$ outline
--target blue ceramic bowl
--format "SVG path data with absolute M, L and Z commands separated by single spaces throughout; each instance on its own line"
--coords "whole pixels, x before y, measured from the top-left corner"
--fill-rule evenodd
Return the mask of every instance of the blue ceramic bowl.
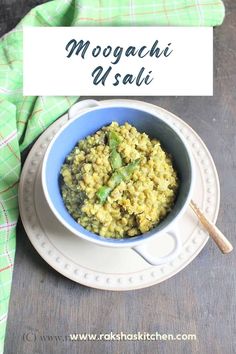
M 173 224 L 182 215 L 190 201 L 194 178 L 193 165 L 191 154 L 185 142 L 178 132 L 166 121 L 150 112 L 141 109 L 125 106 L 106 106 L 95 103 L 91 103 L 97 101 L 89 101 L 91 106 L 96 104 L 95 107 L 80 111 L 77 106 L 75 117 L 67 122 L 54 137 L 49 146 L 45 155 L 42 168 L 42 183 L 46 199 L 51 209 L 59 221 L 68 229 L 78 236 L 101 245 L 116 247 L 133 247 L 154 236 L 173 228 Z M 60 190 L 59 176 L 61 167 L 65 160 L 79 140 L 83 139 L 89 135 L 93 134 L 104 126 L 109 125 L 113 120 L 121 124 L 127 122 L 136 127 L 139 132 L 144 132 L 152 138 L 160 140 L 163 148 L 172 155 L 175 167 L 177 170 L 180 181 L 180 185 L 176 201 L 174 207 L 165 219 L 155 228 L 145 234 L 130 238 L 120 239 L 113 239 L 105 238 L 90 232 L 77 223 L 68 212 L 63 201 Z

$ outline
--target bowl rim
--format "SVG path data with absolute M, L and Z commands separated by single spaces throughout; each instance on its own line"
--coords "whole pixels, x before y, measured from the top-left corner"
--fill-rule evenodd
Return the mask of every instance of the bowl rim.
M 160 235 L 174 229 L 174 225 L 182 216 L 190 203 L 195 181 L 195 168 L 192 153 L 185 139 L 177 129 L 171 125 L 169 123 L 165 118 L 158 116 L 155 112 L 151 112 L 147 109 L 133 107 L 127 103 L 117 105 L 114 101 L 114 105 L 108 104 L 102 104 L 97 106 L 84 109 L 77 113 L 75 118 L 68 119 L 68 121 L 59 129 L 50 142 L 44 156 L 41 168 L 41 181 L 44 194 L 46 201 L 57 220 L 67 229 L 75 235 L 85 240 L 102 246 L 117 247 L 134 247 L 152 238 Z M 107 108 L 124 108 L 136 110 L 150 114 L 154 118 L 163 121 L 178 136 L 186 151 L 189 159 L 191 172 L 191 179 L 188 194 L 183 205 L 177 213 L 177 215 L 165 226 L 161 230 L 157 230 L 156 232 L 149 235 L 146 233 L 130 238 L 115 239 L 113 238 L 106 238 L 91 232 L 97 238 L 93 238 L 82 233 L 76 229 L 71 225 L 62 217 L 54 206 L 49 194 L 46 181 L 46 169 L 48 157 L 54 143 L 63 131 L 71 124 L 82 116 L 90 112 L 104 109 Z M 156 229 L 155 228 L 149 231 L 150 232 Z M 167 113 L 172 114 L 166 110 Z

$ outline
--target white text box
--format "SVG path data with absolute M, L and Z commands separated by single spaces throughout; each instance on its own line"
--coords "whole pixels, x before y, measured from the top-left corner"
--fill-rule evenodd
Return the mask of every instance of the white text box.
M 24 95 L 65 95 L 69 96 L 86 95 L 131 96 L 129 95 L 152 96 L 165 95 L 204 96 L 213 94 L 213 28 L 178 27 L 24 27 Z

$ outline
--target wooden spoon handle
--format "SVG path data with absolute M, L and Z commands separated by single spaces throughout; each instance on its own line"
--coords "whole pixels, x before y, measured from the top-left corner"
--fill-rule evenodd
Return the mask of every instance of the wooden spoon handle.
M 233 250 L 233 246 L 232 245 L 217 227 L 217 226 L 213 224 L 210 220 L 208 220 L 204 214 L 196 204 L 192 201 L 191 200 L 190 205 L 190 206 L 194 212 L 197 216 L 199 220 L 214 241 L 217 245 L 223 254 L 225 254 L 229 253 Z

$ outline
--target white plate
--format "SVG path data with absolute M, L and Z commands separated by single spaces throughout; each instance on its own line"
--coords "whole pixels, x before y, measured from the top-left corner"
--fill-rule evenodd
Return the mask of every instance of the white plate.
M 67 231 L 55 218 L 47 205 L 42 193 L 39 175 L 42 160 L 48 145 L 53 136 L 69 118 L 65 115 L 48 128 L 39 138 L 31 150 L 25 163 L 21 176 L 19 192 L 19 201 L 21 218 L 25 229 L 31 242 L 42 258 L 58 272 L 72 280 L 90 287 L 109 290 L 130 290 L 147 287 L 164 281 L 177 273 L 193 260 L 197 256 L 208 240 L 206 232 L 202 230 L 195 216 L 189 208 L 179 223 L 183 244 L 183 248 L 180 254 L 173 262 L 160 266 L 150 266 L 138 255 L 130 249 L 116 249 L 98 246 L 83 240 Z M 219 182 L 216 169 L 210 153 L 198 135 L 183 121 L 171 113 L 159 107 L 139 101 L 123 100 L 115 100 L 118 105 L 126 104 L 132 107 L 139 107 L 149 111 L 170 122 L 179 130 L 191 146 L 196 165 L 196 184 L 193 198 L 204 211 L 209 219 L 215 222 L 218 214 L 220 197 Z M 170 239 L 164 235 L 161 239 L 149 241 L 149 246 L 153 253 L 160 256 L 166 255 L 171 248 Z M 106 100 L 99 103 L 113 104 L 114 100 Z

